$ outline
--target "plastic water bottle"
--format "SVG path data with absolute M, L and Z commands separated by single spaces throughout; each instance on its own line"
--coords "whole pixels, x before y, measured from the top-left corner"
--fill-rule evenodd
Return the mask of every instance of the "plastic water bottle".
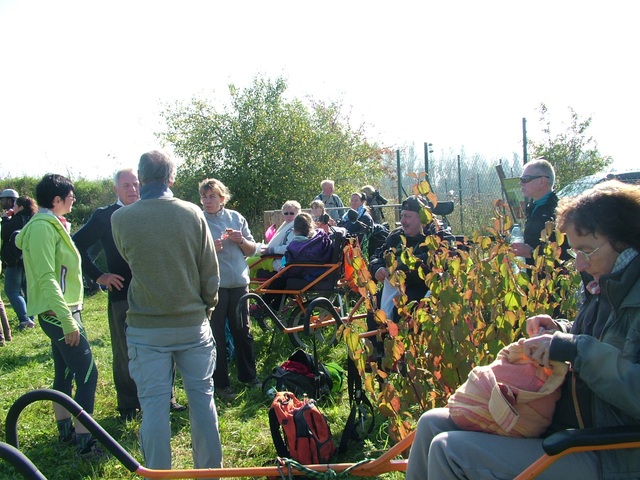
M 515 224 L 512 229 L 510 235 L 510 244 L 519 243 L 524 243 L 524 236 L 520 227 L 518 224 Z M 526 262 L 525 258 L 517 255 L 516 259 L 523 263 Z M 518 273 L 519 269 L 516 263 L 513 264 L 514 273 Z
M 271 387 L 266 393 L 268 397 L 272 400 L 275 398 L 277 391 L 275 387 Z

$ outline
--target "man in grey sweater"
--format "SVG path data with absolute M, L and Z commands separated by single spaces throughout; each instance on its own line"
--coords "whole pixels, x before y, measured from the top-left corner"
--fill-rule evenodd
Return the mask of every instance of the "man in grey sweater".
M 128 293 L 127 334 L 130 374 L 136 383 L 143 416 L 140 431 L 141 448 L 147 468 L 171 470 L 169 403 L 172 382 L 171 369 L 174 361 L 182 376 L 190 407 L 191 433 L 195 468 L 218 468 L 222 466 L 222 456 L 212 378 L 216 357 L 215 344 L 207 316 L 216 305 L 219 282 L 218 264 L 213 241 L 201 210 L 196 205 L 175 198 L 169 188 L 175 180 L 176 166 L 164 152 L 152 151 L 142 155 L 138 167 L 138 175 L 141 185 L 139 201 L 114 212 L 111 219 L 114 240 L 118 250 L 131 268 L 132 278 Z

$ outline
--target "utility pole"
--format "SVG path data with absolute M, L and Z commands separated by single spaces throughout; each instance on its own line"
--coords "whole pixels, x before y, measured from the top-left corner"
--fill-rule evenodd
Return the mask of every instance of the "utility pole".
M 523 117 L 522 120 L 523 140 L 523 165 L 527 163 L 528 159 L 527 152 L 527 139 L 526 122 L 526 118 Z
M 397 169 L 398 185 L 397 184 L 398 191 L 398 203 L 402 203 L 402 174 L 401 170 L 400 153 L 400 149 L 396 150 Z
M 433 150 L 431 149 L 432 145 L 432 143 L 430 143 L 424 142 L 424 155 L 425 173 L 427 174 L 427 178 L 428 178 L 429 172 L 429 153 L 433 153 Z

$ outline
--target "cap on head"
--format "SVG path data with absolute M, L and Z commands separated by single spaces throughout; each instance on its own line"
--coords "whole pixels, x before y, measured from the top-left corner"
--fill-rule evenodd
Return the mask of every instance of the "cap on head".
M 0 195 L 0 198 L 12 198 L 17 199 L 19 196 L 17 191 L 13 189 L 4 189 Z
M 417 197 L 413 195 L 408 197 L 403 201 L 401 206 L 401 210 L 406 210 L 415 212 L 420 213 L 427 205 L 417 198 Z

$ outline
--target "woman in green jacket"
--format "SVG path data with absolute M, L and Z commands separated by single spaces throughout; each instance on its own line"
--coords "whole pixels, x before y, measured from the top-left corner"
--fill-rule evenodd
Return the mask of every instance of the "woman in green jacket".
M 37 315 L 42 329 L 51 340 L 54 364 L 54 377 L 53 388 L 71 396 L 74 379 L 76 384 L 75 401 L 89 414 L 93 413 L 98 374 L 82 322 L 81 313 L 83 298 L 83 288 L 80 256 L 69 234 L 64 216 L 70 212 L 75 201 L 74 186 L 67 178 L 54 174 L 46 174 L 36 186 L 36 200 L 40 207 L 37 214 L 26 224 L 16 239 L 17 246 L 22 249 L 27 282 L 28 298 L 27 315 Z M 70 413 L 60 405 L 53 403 L 54 411 L 58 425 L 60 442 L 66 444 L 76 443 L 79 456 L 83 458 L 92 458 L 102 454 L 91 434 L 79 422 L 74 429 Z

